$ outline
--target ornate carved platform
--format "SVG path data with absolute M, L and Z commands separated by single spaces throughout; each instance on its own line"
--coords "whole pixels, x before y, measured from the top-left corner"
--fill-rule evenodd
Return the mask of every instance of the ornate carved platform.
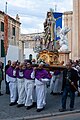
M 39 59 L 43 60 L 43 61 L 51 66 L 61 66 L 59 65 L 63 66 L 63 64 L 66 64 L 69 59 L 69 53 L 71 52 L 64 52 L 66 53 L 62 52 L 56 52 L 45 50 L 41 50 L 43 51 L 39 52 Z

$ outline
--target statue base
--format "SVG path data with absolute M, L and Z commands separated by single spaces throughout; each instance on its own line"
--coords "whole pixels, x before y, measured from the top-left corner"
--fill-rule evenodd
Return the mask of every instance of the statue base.
M 64 65 L 69 61 L 69 57 L 70 51 L 66 51 L 68 52 L 59 52 L 59 59 L 60 63 L 64 61 Z
M 43 60 L 45 63 L 50 65 L 51 66 L 62 66 L 66 64 L 69 59 L 69 55 L 70 51 L 66 52 L 59 52 L 55 51 L 41 50 L 43 51 L 39 52 L 39 56 L 38 61 L 41 60 Z

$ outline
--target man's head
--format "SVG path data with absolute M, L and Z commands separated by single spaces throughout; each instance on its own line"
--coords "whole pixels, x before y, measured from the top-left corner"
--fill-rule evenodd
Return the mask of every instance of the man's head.
M 8 65 L 11 65 L 11 60 L 8 60 Z
M 2 68 L 2 62 L 0 60 L 0 68 Z
M 68 61 L 66 65 L 67 69 L 71 69 L 72 67 L 72 65 L 70 61 Z
M 40 62 L 38 67 L 41 69 L 43 68 L 44 64 L 42 61 L 41 64 Z
M 19 69 L 22 69 L 24 64 L 22 63 L 19 64 Z
M 14 67 L 15 69 L 16 65 L 16 62 L 14 62 L 16 61 L 12 62 L 12 67 Z
M 27 62 L 27 68 L 29 68 L 33 65 L 32 64 L 31 62 Z

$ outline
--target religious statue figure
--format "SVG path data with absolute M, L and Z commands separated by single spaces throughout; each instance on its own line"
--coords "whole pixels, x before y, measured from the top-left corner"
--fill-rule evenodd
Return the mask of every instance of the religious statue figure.
M 60 37 L 59 42 L 60 48 L 57 50 L 60 52 L 64 52 L 68 51 L 68 40 L 66 34 L 67 36 L 67 34 L 71 29 L 67 27 L 61 28 L 60 29 L 60 25 L 57 29 L 57 36 Z
M 47 14 L 47 18 L 44 24 L 45 36 L 45 48 L 49 50 L 54 50 L 54 32 L 55 24 L 56 20 L 53 15 L 53 10 L 51 8 L 49 13 L 48 11 Z

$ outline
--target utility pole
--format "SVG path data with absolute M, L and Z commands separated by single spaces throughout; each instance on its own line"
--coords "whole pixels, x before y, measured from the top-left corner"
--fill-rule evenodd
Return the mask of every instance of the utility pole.
M 6 1 L 5 10 L 6 15 L 7 13 L 7 3 Z

